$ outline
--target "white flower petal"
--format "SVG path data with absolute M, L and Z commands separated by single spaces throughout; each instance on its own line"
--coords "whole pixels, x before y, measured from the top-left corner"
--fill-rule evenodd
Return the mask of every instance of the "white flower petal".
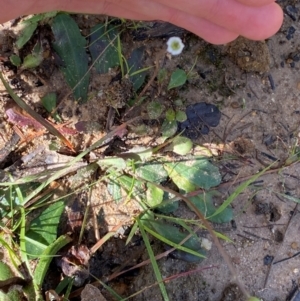
M 168 45 L 167 52 L 168 52 L 173 55 L 177 55 L 181 54 L 182 51 L 184 47 L 184 45 L 181 39 L 182 38 L 176 37 L 171 37 L 167 42 L 167 47 Z

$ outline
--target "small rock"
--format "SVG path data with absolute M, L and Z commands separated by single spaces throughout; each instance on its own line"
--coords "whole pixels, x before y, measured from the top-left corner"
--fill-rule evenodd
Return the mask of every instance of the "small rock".
M 107 301 L 107 299 L 103 296 L 99 290 L 99 289 L 92 285 L 88 284 L 87 284 L 81 293 L 81 300 L 84 301 Z
M 293 242 L 291 245 L 291 248 L 295 250 L 299 249 L 298 248 L 298 246 L 297 242 Z
M 287 32 L 286 38 L 287 40 L 291 40 L 293 37 L 294 32 L 295 34 L 296 29 L 292 26 L 290 27 L 289 28 Z
M 266 255 L 263 260 L 265 266 L 266 265 L 270 265 L 272 262 L 274 258 L 274 256 L 268 255 Z
M 284 10 L 287 15 L 294 21 L 296 21 L 298 17 L 298 10 L 295 6 L 289 5 L 287 5 Z

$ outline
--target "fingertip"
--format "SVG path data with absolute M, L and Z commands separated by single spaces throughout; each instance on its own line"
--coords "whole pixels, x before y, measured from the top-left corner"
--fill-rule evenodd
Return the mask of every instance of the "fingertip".
M 275 2 L 275 0 L 235 0 L 238 2 L 245 5 L 250 6 L 256 6 L 258 7 L 267 5 Z
M 278 4 L 274 3 L 264 7 L 264 11 L 261 12 L 260 18 L 256 18 L 252 20 L 249 20 L 249 22 L 253 21 L 251 25 L 241 34 L 245 37 L 254 40 L 263 40 L 272 36 L 278 32 L 282 25 L 283 19 L 283 12 L 281 8 Z
M 178 19 L 174 20 L 176 25 L 184 28 L 200 37 L 207 42 L 213 44 L 218 45 L 222 45 L 230 42 L 236 39 L 239 35 L 236 33 L 228 30 L 224 28 L 205 19 L 199 18 L 192 16 L 187 16 L 184 13 L 178 14 Z
M 223 45 L 233 41 L 239 36 L 238 34 L 230 32 L 223 32 L 225 31 L 219 32 L 215 31 L 210 34 L 203 34 L 203 32 L 191 31 L 194 33 L 202 38 L 202 39 L 211 44 L 218 45 Z

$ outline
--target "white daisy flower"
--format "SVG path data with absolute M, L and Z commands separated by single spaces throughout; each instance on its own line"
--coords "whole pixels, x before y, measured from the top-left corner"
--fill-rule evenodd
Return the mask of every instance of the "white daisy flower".
M 177 55 L 181 54 L 182 51 L 184 47 L 184 45 L 181 39 L 182 38 L 176 37 L 171 37 L 167 42 L 167 47 L 168 45 L 167 52 L 168 52 L 172 55 Z

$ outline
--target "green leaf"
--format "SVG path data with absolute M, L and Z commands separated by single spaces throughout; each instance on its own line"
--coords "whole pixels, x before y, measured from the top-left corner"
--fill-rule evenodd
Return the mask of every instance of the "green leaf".
M 187 79 L 187 75 L 185 71 L 181 69 L 178 68 L 172 73 L 171 78 L 168 86 L 168 90 L 170 90 L 170 89 L 184 85 Z
M 117 203 L 121 201 L 122 199 L 122 194 L 121 185 L 119 183 L 112 179 L 111 178 L 107 185 L 107 189 L 109 194 L 112 196 L 113 200 Z
M 175 99 L 177 100 L 173 100 L 175 101 L 173 102 L 175 106 L 179 107 L 182 106 L 183 106 L 183 101 L 180 99 Z
M 9 279 L 15 276 L 9 266 L 5 263 L 1 261 L 0 262 L 0 281 L 4 281 Z
M 161 291 L 162 295 L 164 301 L 169 301 L 168 295 L 166 290 L 162 276 L 159 268 L 152 248 L 148 237 L 145 232 L 145 230 L 142 225 L 140 220 L 138 218 L 137 220 L 141 233 L 144 242 L 150 259 L 157 281 Z
M 91 32 L 89 48 L 92 58 L 95 63 L 94 66 L 99 74 L 107 73 L 110 68 L 114 68 L 120 64 L 119 59 L 117 48 L 118 41 L 117 40 L 118 32 L 114 26 L 110 25 L 106 27 L 106 24 L 98 24 L 91 29 Z
M 177 136 L 172 141 L 171 146 L 170 144 L 170 149 L 177 154 L 181 155 L 185 155 L 189 153 L 193 146 L 193 145 L 192 141 L 188 138 L 187 137 Z
M 61 119 L 57 112 L 55 111 L 57 103 L 57 96 L 55 92 L 51 92 L 42 97 L 41 100 L 42 104 L 44 107 L 51 115 L 55 120 L 56 121 L 61 121 Z
M 219 213 L 215 215 L 214 215 L 217 209 L 214 205 L 213 197 L 215 196 L 219 196 L 220 194 L 216 191 L 210 191 L 207 193 L 198 195 L 194 197 L 189 197 L 190 201 L 202 212 L 204 216 L 208 218 L 211 222 L 218 223 L 226 223 L 231 221 L 233 217 L 233 213 L 232 209 L 228 207 Z
M 157 206 L 158 205 L 162 202 L 164 194 L 164 191 L 161 189 L 155 186 L 150 183 L 147 183 L 146 200 L 147 204 L 151 207 Z
M 142 164 L 137 166 L 136 171 L 137 176 L 141 177 L 142 178 L 147 181 L 152 182 L 159 183 L 164 181 L 167 179 L 168 175 L 166 171 L 163 166 L 163 164 L 159 162 L 154 162 L 156 163 L 148 163 Z
M 143 66 L 144 56 L 144 51 L 145 47 L 143 46 L 133 50 L 128 60 L 127 59 L 127 63 L 129 70 L 128 69 L 127 72 L 131 81 L 133 85 L 134 91 L 137 91 L 143 84 L 145 80 L 146 75 L 146 71 L 142 70 Z
M 155 208 L 159 211 L 165 214 L 171 213 L 178 209 L 179 205 L 179 201 L 175 201 L 173 200 L 172 202 L 168 201 L 170 199 L 174 197 L 174 195 L 167 192 L 164 192 L 164 195 L 163 200 L 159 206 Z
M 21 67 L 22 70 L 34 68 L 38 67 L 42 62 L 44 58 L 43 56 L 43 52 L 40 41 L 38 41 L 34 47 L 31 54 L 27 55 L 24 59 L 23 63 Z
M 161 115 L 164 109 L 161 103 L 157 101 L 152 101 L 147 105 L 147 109 L 148 115 L 150 119 L 158 119 Z
M 19 37 L 16 42 L 16 46 L 19 50 L 20 49 L 29 41 L 32 36 L 38 25 L 38 22 L 32 22 L 32 23 L 27 21 L 26 23 L 24 22 L 26 24 L 24 28 L 21 33 L 20 37 Z
M 18 276 L 14 275 L 14 274 L 9 266 L 5 263 L 0 261 L 0 282 L 3 282 L 5 288 L 5 282 L 10 283 L 11 281 L 11 285 L 9 285 L 9 289 L 5 294 L 1 289 L 0 292 L 0 300 L 3 301 L 20 301 L 24 300 L 24 296 L 22 291 L 21 293 L 20 288 L 20 286 L 18 290 L 13 283 L 15 282 L 16 278 L 23 279 Z M 34 291 L 33 294 L 29 295 L 29 299 L 27 300 L 34 300 Z M 22 290 L 24 290 L 24 287 L 22 287 L 21 286 Z
M 185 112 L 183 111 L 176 111 L 176 117 L 175 117 L 178 122 L 183 122 L 187 120 L 187 116 Z
M 143 183 L 129 176 L 125 175 L 118 176 L 112 175 L 109 178 L 109 182 L 108 191 L 114 196 L 114 200 L 117 201 L 121 201 L 122 199 L 122 192 L 120 188 L 123 188 L 126 192 L 127 194 L 131 194 L 134 198 L 140 199 L 145 196 L 145 192 L 143 187 Z
M 58 12 L 56 11 L 50 11 L 52 12 L 48 12 L 34 15 L 31 17 L 23 21 L 24 24 L 37 23 L 42 21 L 42 23 L 48 22 L 50 18 L 54 17 L 56 16 Z
M 86 44 L 86 40 L 81 34 L 77 24 L 68 14 L 59 14 L 53 19 L 52 28 L 55 40 L 53 47 L 56 52 L 63 62 L 63 66 L 60 68 L 63 73 L 68 84 L 72 89 L 76 100 L 79 100 L 84 103 L 87 99 L 90 74 L 88 71 L 88 56 L 85 48 Z
M 0 188 L 0 218 L 2 218 L 9 214 L 15 210 L 19 209 L 19 206 L 22 205 L 22 199 L 19 199 L 19 197 L 16 191 L 17 186 L 21 191 L 22 191 L 23 196 L 27 195 L 34 189 L 39 185 L 36 183 L 31 182 L 31 183 L 22 184 L 14 187 Z
M 166 138 L 173 136 L 177 131 L 178 126 L 176 121 L 175 120 L 171 121 L 165 120 L 164 121 L 161 128 L 162 136 Z
M 149 159 L 153 156 L 153 150 L 152 148 L 148 148 L 143 146 L 135 146 L 127 152 L 126 153 L 122 153 L 122 155 L 129 154 L 136 154 L 138 156 L 139 160 L 139 161 L 143 161 L 143 162 Z
M 215 215 L 219 214 L 221 212 L 226 208 L 236 199 L 238 195 L 244 191 L 248 186 L 258 178 L 261 176 L 277 162 L 276 160 L 275 162 L 270 165 L 264 169 L 260 172 L 254 175 L 248 180 L 239 185 L 232 193 L 223 203 L 210 218 L 211 218 Z
M 117 170 L 124 170 L 126 167 L 126 162 L 123 158 L 113 157 L 106 157 L 108 158 L 101 159 L 97 161 L 97 163 L 101 168 L 105 168 L 114 167 L 116 171 Z
M 39 66 L 43 60 L 43 56 L 38 56 L 31 54 L 30 54 L 25 57 L 22 65 L 21 68 L 23 70 L 35 68 Z
M 192 235 L 188 240 L 181 245 L 178 244 L 189 235 L 189 232 L 179 228 L 178 226 L 171 225 L 164 220 L 160 218 L 156 218 L 155 220 L 147 215 L 146 217 L 141 219 L 142 224 L 149 233 L 169 245 L 179 250 L 192 254 L 189 261 L 200 261 L 204 258 L 206 253 L 201 246 L 201 240 L 196 235 Z
M 24 28 L 22 30 L 20 37 L 17 39 L 16 44 L 17 48 L 20 49 L 29 41 L 37 27 L 39 22 L 43 20 L 43 21 L 47 20 L 46 21 L 50 18 L 54 17 L 57 13 L 58 12 L 54 11 L 52 12 L 51 12 L 40 14 L 35 15 L 28 19 L 22 22 L 24 24 Z
M 41 255 L 48 246 L 56 239 L 57 235 L 57 228 L 63 211 L 65 207 L 64 201 L 58 201 L 48 207 L 36 218 L 31 222 L 29 229 L 26 233 L 25 240 L 26 238 L 26 250 L 29 254 L 37 257 Z
M 164 166 L 168 172 L 169 176 L 173 181 L 179 188 L 187 193 L 195 190 L 201 188 L 205 189 L 209 189 L 220 184 L 221 180 L 221 176 L 219 171 L 217 167 L 210 163 L 206 158 L 202 157 L 192 157 L 185 162 L 164 163 Z
M 13 65 L 17 67 L 19 67 L 21 64 L 21 60 L 19 56 L 14 54 L 10 56 L 10 60 Z
M 22 292 L 18 289 L 14 287 L 13 287 L 6 293 L 2 293 L 4 292 L 0 291 L 0 300 L 3 301 L 20 301 L 24 300 L 25 297 Z
M 40 259 L 33 276 L 34 276 L 34 281 L 39 288 L 41 289 L 46 273 L 48 272 L 49 266 L 53 258 L 57 253 L 60 249 L 72 241 L 70 237 L 66 235 L 62 235 L 49 245 L 40 256 Z
M 175 111 L 171 108 L 169 108 L 166 112 L 166 119 L 169 121 L 174 121 L 175 119 Z

